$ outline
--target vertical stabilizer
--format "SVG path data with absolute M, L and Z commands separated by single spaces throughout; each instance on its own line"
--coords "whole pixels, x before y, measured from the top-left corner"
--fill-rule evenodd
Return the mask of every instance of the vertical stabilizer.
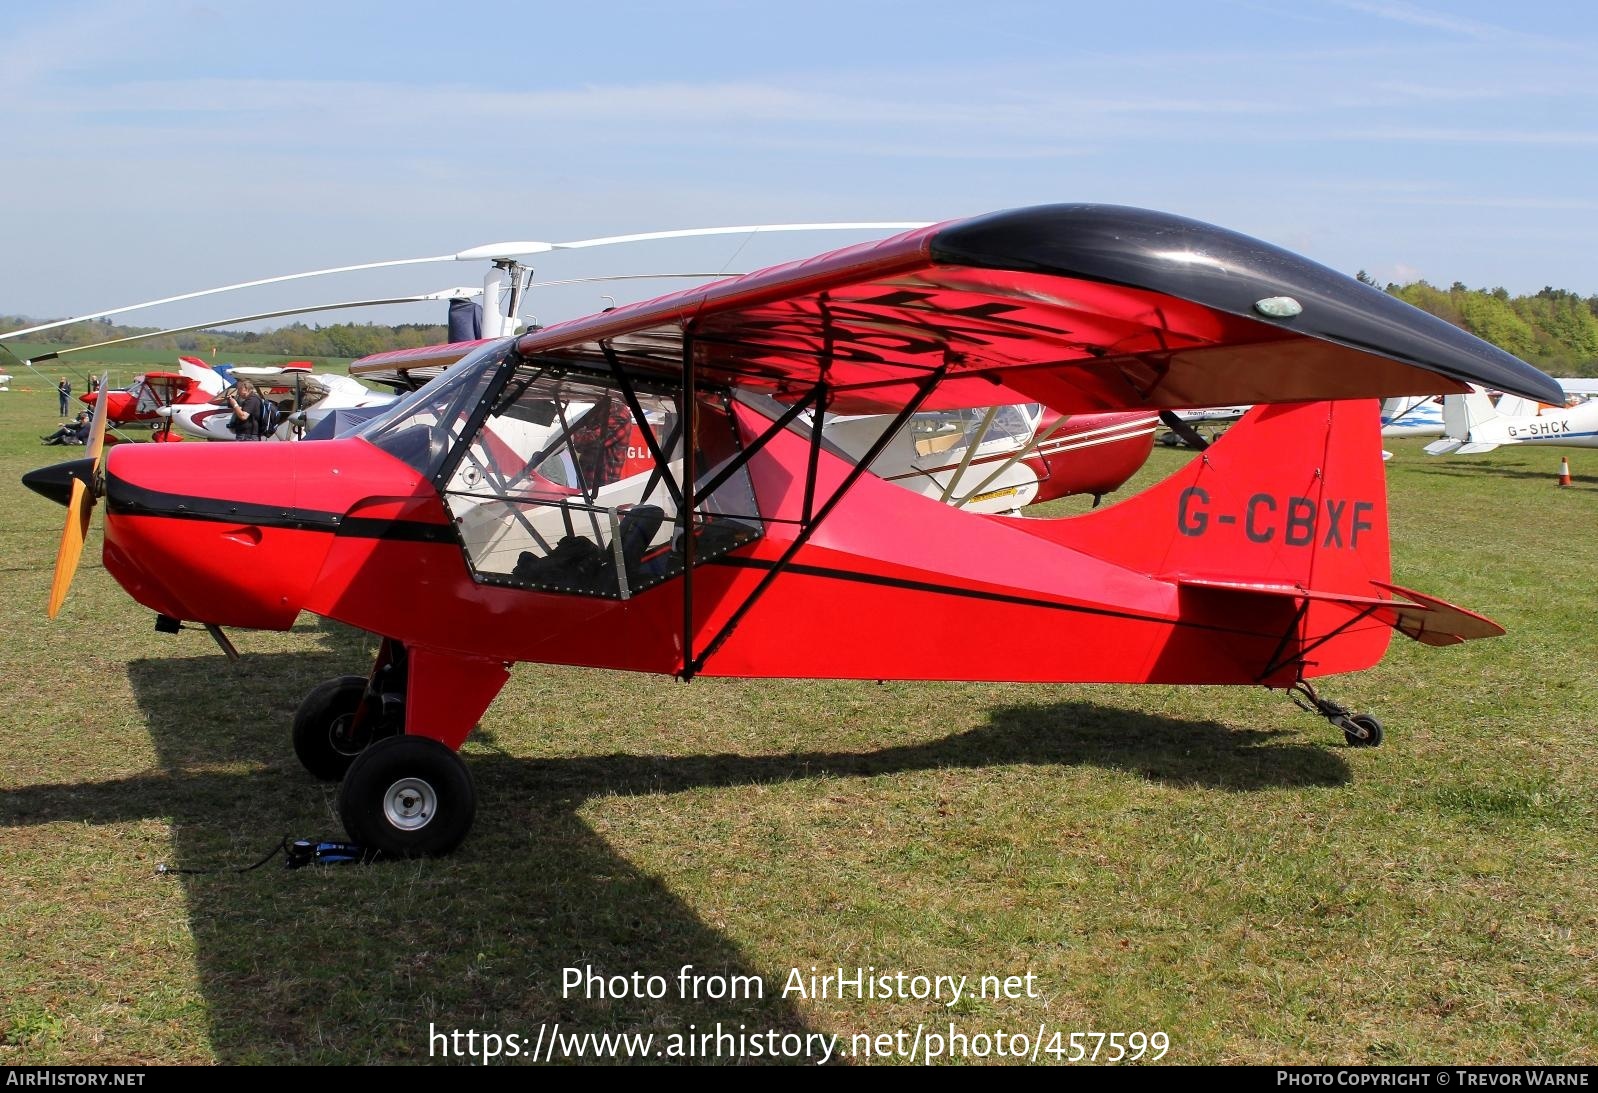
M 1381 455 L 1379 407 L 1375 400 L 1259 405 L 1182 470 L 1155 487 L 1106 509 L 1061 522 L 1071 545 L 1150 576 L 1176 583 L 1182 589 L 1184 615 L 1221 631 L 1240 628 L 1278 637 L 1258 642 L 1235 640 L 1239 660 L 1252 666 L 1261 682 L 1284 686 L 1299 674 L 1323 674 L 1369 667 L 1384 653 L 1392 630 L 1348 605 L 1351 601 L 1385 598 L 1391 577 L 1385 477 Z M 1173 643 L 1173 660 L 1184 652 Z

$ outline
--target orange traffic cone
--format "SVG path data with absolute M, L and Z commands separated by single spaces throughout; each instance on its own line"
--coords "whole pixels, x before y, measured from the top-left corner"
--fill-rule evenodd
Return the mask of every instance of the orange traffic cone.
M 1572 483 L 1570 469 L 1567 457 L 1562 456 L 1558 484 L 1561 487 L 1570 487 Z

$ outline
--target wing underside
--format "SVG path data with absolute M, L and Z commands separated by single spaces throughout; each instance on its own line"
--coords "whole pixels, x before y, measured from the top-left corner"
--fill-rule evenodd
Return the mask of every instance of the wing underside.
M 1108 206 L 1062 205 L 1019 210 L 939 225 L 539 330 L 518 339 L 520 354 L 549 363 L 680 375 L 689 360 L 698 382 L 722 384 L 790 400 L 825 385 L 831 410 L 846 413 L 894 412 L 935 383 L 926 410 L 1038 401 L 1065 413 L 1458 392 L 1471 381 L 1542 397 L 1559 393 L 1552 381 L 1521 361 L 1369 286 L 1256 240 L 1182 218 Z
M 485 344 L 486 338 L 438 345 L 389 351 L 368 356 L 351 363 L 349 373 L 357 378 L 403 390 L 415 389 L 435 378 L 477 348 Z

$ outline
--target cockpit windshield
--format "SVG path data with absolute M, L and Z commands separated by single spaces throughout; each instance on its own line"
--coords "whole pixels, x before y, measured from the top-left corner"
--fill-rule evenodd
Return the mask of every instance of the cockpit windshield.
M 480 401 L 512 346 L 508 339 L 481 346 L 452 366 L 444 375 L 404 397 L 359 428 L 354 433 L 429 477 L 436 477 L 453 445 L 460 439 L 472 410 Z
M 611 376 L 543 368 L 531 362 L 519 364 L 496 393 L 478 428 L 445 463 L 444 495 L 477 580 L 521 587 L 625 599 L 683 572 L 680 514 L 685 439 L 677 390 L 639 381 L 630 399 Z M 713 558 L 760 536 L 762 526 L 747 472 L 722 473 L 741 451 L 727 399 L 717 392 L 699 392 L 694 443 L 697 482 L 691 520 L 696 562 Z M 463 382 L 457 395 L 396 419 L 394 435 L 403 432 L 410 417 L 425 421 L 429 438 L 441 431 L 454 436 L 484 397 L 475 383 Z

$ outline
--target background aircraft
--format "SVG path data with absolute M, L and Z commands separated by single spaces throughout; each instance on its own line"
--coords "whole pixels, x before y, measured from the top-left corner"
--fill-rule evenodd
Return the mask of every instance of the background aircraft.
M 83 393 L 80 400 L 93 409 L 101 400 L 105 402 L 108 422 L 113 425 L 127 425 L 139 423 L 163 424 L 170 419 L 161 411 L 184 404 L 203 404 L 222 393 L 227 385 L 224 377 L 199 358 L 179 357 L 179 372 L 148 372 L 138 377 L 125 389 Z M 179 439 L 162 427 L 155 436 L 157 440 Z
M 1384 400 L 1381 413 L 1383 437 L 1412 437 L 1441 436 L 1443 431 L 1443 411 L 1442 396 L 1402 396 Z
M 1089 494 L 1096 500 L 1118 488 L 1142 466 L 1151 451 L 1157 416 L 1147 412 L 1065 415 L 1034 403 L 914 414 L 872 464 L 872 474 L 945 503 L 977 512 L 1016 513 L 1028 506 L 1076 494 Z M 887 419 L 879 415 L 831 416 L 824 426 L 824 436 L 858 459 L 876 442 Z
M 1477 388 L 1467 394 L 1446 396 L 1444 404 L 1444 437 L 1423 449 L 1430 455 L 1468 455 L 1489 452 L 1500 446 L 1520 444 L 1585 448 L 1598 447 L 1598 400 L 1589 400 L 1568 408 L 1555 404 L 1538 412 L 1505 414 L 1492 401 L 1484 390 Z M 1527 404 L 1516 402 L 1512 408 L 1525 410 Z M 1532 400 L 1530 405 L 1537 406 L 1540 400 Z
M 379 408 L 393 402 L 396 396 L 372 390 L 348 376 L 314 371 L 307 365 L 289 367 L 233 367 L 230 372 L 232 383 L 248 378 L 255 383 L 258 393 L 277 404 L 281 416 L 272 440 L 297 440 L 330 412 L 340 409 Z M 157 412 L 180 434 L 199 439 L 234 441 L 235 435 L 226 428 L 232 414 L 221 391 L 218 398 L 161 407 Z

